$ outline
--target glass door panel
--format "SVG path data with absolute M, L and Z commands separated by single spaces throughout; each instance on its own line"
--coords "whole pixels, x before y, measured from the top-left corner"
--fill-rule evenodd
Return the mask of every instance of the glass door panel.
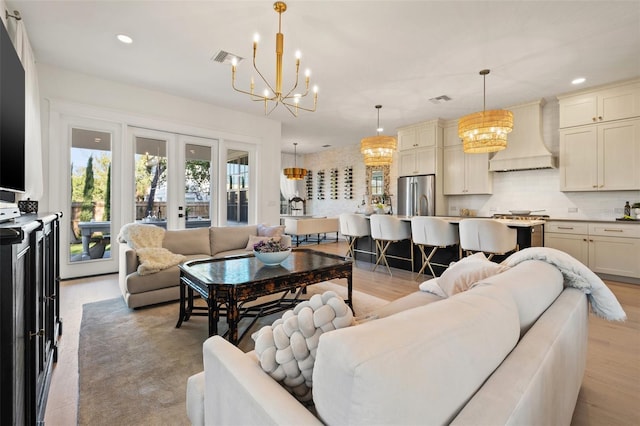
M 167 140 L 136 136 L 135 141 L 135 220 L 144 223 L 149 223 L 166 228 L 168 191 L 167 178 L 168 173 L 167 150 Z
M 185 189 L 184 199 L 185 213 L 185 228 L 210 227 L 212 222 L 211 215 L 212 208 L 211 203 L 212 148 L 209 146 L 204 146 L 190 143 L 186 143 L 184 155 L 185 179 L 184 185 Z
M 249 188 L 250 177 L 249 172 L 249 152 L 241 150 L 227 149 L 227 175 L 226 179 L 227 183 L 227 226 L 242 225 L 248 224 L 249 214 L 249 201 L 250 197 Z
M 69 221 L 70 229 L 69 247 L 67 252 L 69 261 L 73 263 L 107 259 L 111 258 L 111 237 L 112 233 L 111 224 L 112 136 L 110 132 L 73 127 L 71 131 L 70 170 L 71 198 Z

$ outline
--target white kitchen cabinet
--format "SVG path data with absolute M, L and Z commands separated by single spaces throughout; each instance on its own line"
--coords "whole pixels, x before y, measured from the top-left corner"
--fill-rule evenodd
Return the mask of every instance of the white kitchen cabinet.
M 489 170 L 489 154 L 464 154 L 462 142 L 458 135 L 457 120 L 445 122 L 443 134 L 444 135 L 443 168 L 443 190 L 445 195 L 492 194 L 493 175 Z
M 436 147 L 442 140 L 442 128 L 439 120 L 432 120 L 430 121 L 421 123 L 401 128 L 398 129 L 398 150 L 403 151 L 425 147 Z
M 560 130 L 560 191 L 593 191 L 636 190 L 640 189 L 640 119 L 631 119 L 595 125 L 584 126 Z
M 545 247 L 551 247 L 566 252 L 586 265 L 594 272 L 598 273 L 635 278 L 640 278 L 640 225 L 597 222 L 558 222 L 550 221 L 545 224 Z
M 443 156 L 443 186 L 445 195 L 492 194 L 492 174 L 489 170 L 489 154 L 464 154 L 462 145 L 445 146 Z
M 402 176 L 428 174 L 435 174 L 437 165 L 437 155 L 438 149 L 434 147 L 427 147 L 401 151 L 399 154 L 399 175 Z
M 549 221 L 545 223 L 545 229 L 544 236 L 545 246 L 557 249 L 567 253 L 575 258 L 587 266 L 589 265 L 588 227 L 588 223 L 584 222 L 555 222 Z
M 431 120 L 431 121 L 420 123 L 402 128 L 398 130 L 399 151 L 399 163 L 398 168 L 399 176 L 403 176 L 425 174 L 437 174 L 442 172 L 438 169 L 441 164 L 443 136 L 443 132 L 442 125 L 440 120 Z
M 582 125 L 612 121 L 640 116 L 640 81 L 631 81 L 611 86 L 607 86 L 597 90 L 584 91 L 568 95 L 558 96 L 559 102 L 559 121 L 560 128 L 564 128 Z

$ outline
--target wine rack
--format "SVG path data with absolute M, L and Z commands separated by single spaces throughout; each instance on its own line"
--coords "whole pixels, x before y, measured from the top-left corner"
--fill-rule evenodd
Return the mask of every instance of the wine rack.
M 344 168 L 344 199 L 350 200 L 353 199 L 353 166 L 348 166 Z
M 324 186 L 325 184 L 324 180 L 325 176 L 325 170 L 321 170 L 317 172 L 317 199 L 320 200 L 324 200 L 325 198 Z
M 337 168 L 333 168 L 330 172 L 330 199 L 335 200 L 339 199 L 338 198 L 339 191 L 338 186 L 338 181 L 339 173 Z
M 306 189 L 306 199 L 311 200 L 313 197 L 313 174 L 312 170 L 308 170 L 306 177 L 305 175 Z

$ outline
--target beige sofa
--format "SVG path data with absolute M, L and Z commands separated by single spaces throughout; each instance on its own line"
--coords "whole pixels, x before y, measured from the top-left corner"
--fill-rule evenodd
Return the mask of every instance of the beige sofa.
M 285 233 L 295 238 L 296 245 L 297 247 L 302 240 L 307 242 L 311 241 L 319 243 L 322 239 L 326 238 L 326 234 L 331 233 L 336 233 L 336 241 L 338 241 L 339 225 L 339 218 L 302 218 L 298 219 L 288 217 L 284 219 Z
M 192 424 L 297 424 L 417 424 L 504 425 L 508 424 L 549 425 L 570 424 L 586 364 L 588 304 L 586 294 L 574 288 L 563 288 L 563 277 L 556 267 L 537 260 L 529 260 L 486 280 L 469 290 L 444 299 L 429 293 L 417 292 L 389 304 L 377 311 L 379 319 L 322 334 L 318 345 L 313 376 L 313 397 L 316 413 L 311 412 L 260 368 L 255 352 L 244 353 L 217 335 L 210 338 L 203 345 L 204 371 L 189 378 L 187 392 L 187 411 Z
M 166 230 L 162 246 L 173 253 L 184 255 L 189 260 L 213 257 L 220 258 L 232 256 L 245 255 L 251 252 L 246 249 L 250 236 L 258 236 L 258 225 L 249 225 L 245 226 L 199 228 L 182 230 Z M 119 285 L 125 301 L 128 307 L 135 308 L 179 299 L 179 270 L 177 265 L 149 275 L 141 275 L 137 273 L 139 264 L 135 250 L 125 243 L 120 243 L 119 272 Z M 291 237 L 283 235 L 283 242 L 287 245 L 291 246 Z

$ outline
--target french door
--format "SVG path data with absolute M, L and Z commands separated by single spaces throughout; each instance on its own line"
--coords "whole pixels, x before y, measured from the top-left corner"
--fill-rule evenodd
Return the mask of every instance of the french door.
M 216 197 L 217 154 L 218 144 L 216 140 L 140 128 L 129 127 L 129 139 L 132 143 L 131 157 L 133 158 L 131 180 L 134 184 L 132 195 L 133 220 L 137 222 L 151 224 L 168 229 L 179 229 L 199 227 L 208 227 L 217 222 L 215 205 Z
M 121 185 L 121 165 L 119 161 L 115 161 L 121 153 L 119 149 L 122 136 L 122 128 L 120 124 L 107 121 L 60 115 L 60 137 L 66 148 L 53 152 L 51 160 L 56 166 L 51 185 L 54 202 L 52 207 L 63 212 L 60 237 L 61 250 L 60 275 L 64 278 L 101 274 L 117 271 L 118 258 L 116 238 L 122 219 L 119 213 L 122 207 L 118 189 Z

